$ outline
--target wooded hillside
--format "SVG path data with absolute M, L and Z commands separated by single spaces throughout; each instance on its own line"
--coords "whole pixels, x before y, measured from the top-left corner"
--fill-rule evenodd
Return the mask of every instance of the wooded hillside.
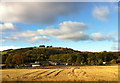
M 7 65 L 8 67 L 12 65 L 12 66 L 24 64 L 33 63 L 36 61 L 59 61 L 63 62 L 72 63 L 75 65 L 83 64 L 86 65 L 102 65 L 103 62 L 107 62 L 107 64 L 114 64 L 120 62 L 120 52 L 105 52 L 107 51 L 101 52 L 82 52 L 74 50 L 70 48 L 53 47 L 29 47 L 29 48 L 13 49 L 6 50 L 1 52 L 2 56 L 2 63 Z

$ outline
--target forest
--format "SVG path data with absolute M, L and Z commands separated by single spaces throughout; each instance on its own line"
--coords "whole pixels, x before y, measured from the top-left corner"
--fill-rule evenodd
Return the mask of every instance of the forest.
M 57 61 L 55 62 L 59 61 L 64 62 L 71 63 L 75 65 L 103 65 L 103 62 L 106 62 L 108 64 L 115 64 L 120 63 L 120 52 L 109 52 L 105 51 L 101 52 L 83 52 L 71 49 L 72 48 L 68 48 L 56 47 L 49 46 L 47 47 L 30 47 L 17 49 L 13 49 L 5 50 L 1 52 L 2 60 L 2 64 L 6 64 L 7 67 L 19 65 L 33 63 L 36 61 Z

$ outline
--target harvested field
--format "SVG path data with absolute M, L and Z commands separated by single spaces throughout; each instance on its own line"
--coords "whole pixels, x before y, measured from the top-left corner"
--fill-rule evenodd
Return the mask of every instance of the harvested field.
M 55 68 L 53 67 L 49 69 L 49 67 L 46 68 L 48 69 L 42 69 L 44 68 L 40 69 L 6 69 L 0 70 L 1 72 L 2 70 L 2 80 L 5 81 L 118 81 L 118 66 L 116 65 L 114 66 L 71 66 L 59 67 Z

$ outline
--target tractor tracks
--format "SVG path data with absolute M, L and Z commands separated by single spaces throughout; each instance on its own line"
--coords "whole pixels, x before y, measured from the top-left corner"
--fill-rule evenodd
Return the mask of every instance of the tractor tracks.
M 61 77 L 68 76 L 70 78 L 80 79 L 83 78 L 87 77 L 87 73 L 81 69 L 71 68 L 73 69 L 64 70 L 66 69 L 51 69 L 53 70 L 49 69 L 47 69 L 43 70 L 45 69 L 35 71 L 33 72 L 27 73 L 23 75 L 17 77 L 19 80 L 19 78 L 23 79 L 27 80 L 25 79 L 36 80 L 49 79 L 53 79 Z
M 41 70 L 33 72 L 27 73 L 21 76 L 17 77 L 18 78 L 27 79 L 38 80 L 36 79 L 49 78 L 56 77 L 64 70 L 62 69 L 57 69 L 51 70 L 47 69 L 49 70 Z
M 35 77 L 34 80 L 38 79 L 47 78 L 57 77 L 63 70 L 64 69 L 60 70 L 62 69 L 56 69 L 58 70 L 49 71 L 41 75 Z
M 88 77 L 87 73 L 81 69 L 80 69 L 72 68 L 74 69 L 70 69 L 72 70 L 66 74 L 68 74 L 68 76 L 76 78 L 78 78 L 78 79 L 82 77 L 82 78 L 87 77 Z M 78 71 L 79 71 L 79 72 L 78 73 Z

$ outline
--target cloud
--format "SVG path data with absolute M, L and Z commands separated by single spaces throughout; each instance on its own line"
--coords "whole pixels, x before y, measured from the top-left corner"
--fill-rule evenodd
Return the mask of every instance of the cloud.
M 52 3 L 46 2 L 38 2 L 28 3 L 30 2 L 24 3 L 19 3 L 16 2 L 12 3 L 4 3 L 6 4 L 2 3 L 0 5 L 0 11 L 3 13 L 0 13 L 0 19 L 2 19 L 2 23 L 4 20 L 4 22 L 8 22 L 15 23 L 13 22 L 26 23 L 32 23 L 47 24 L 51 24 L 57 21 L 59 17 L 63 17 L 68 16 L 74 14 L 78 14 L 81 9 L 83 9 L 83 8 L 86 3 L 77 3 L 79 2 L 74 3 L 66 2 L 68 3 L 62 2 L 50 2 Z
M 106 40 L 111 41 L 115 41 L 115 37 L 114 39 L 113 35 L 108 35 L 110 34 L 104 35 L 101 33 L 96 33 L 88 34 L 84 31 L 88 30 L 88 25 L 82 22 L 81 22 L 65 21 L 61 23 L 60 23 L 58 28 L 50 27 L 45 28 L 43 29 L 39 29 L 35 31 L 29 31 L 31 30 L 23 32 L 22 32 L 15 34 L 11 37 L 5 37 L 2 39 L 6 40 L 10 40 L 8 41 L 12 40 L 15 41 L 16 39 L 16 41 L 20 40 L 30 42 L 48 41 L 52 40 L 51 39 L 50 37 L 55 37 L 53 38 L 61 39 L 67 41 L 84 41 L 89 40 L 104 41 Z
M 49 36 L 65 40 L 77 41 L 81 40 L 85 40 L 89 37 L 88 36 L 85 32 L 82 31 L 89 29 L 88 28 L 87 24 L 80 22 L 65 21 L 59 24 L 59 28 L 48 27 L 44 29 L 39 29 L 35 31 L 27 31 L 19 33 L 13 36 L 14 37 L 13 39 L 17 37 L 17 38 L 22 39 L 23 39 L 30 42 L 30 41 L 33 42 L 40 40 L 50 41 L 49 40 L 51 39 L 47 37 L 49 37 Z M 11 39 L 13 38 L 8 38 Z
M 105 40 L 106 40 L 104 36 L 100 33 L 95 33 L 91 34 L 91 39 L 100 41 Z
M 76 41 L 82 40 L 86 40 L 88 36 L 87 35 L 84 31 L 83 33 L 84 30 L 88 29 L 88 28 L 87 24 L 85 24 L 81 22 L 76 22 L 68 21 L 64 21 L 64 22 L 59 24 L 59 28 L 57 29 L 51 28 L 41 29 L 37 30 L 37 33 L 40 34 L 48 35 L 52 36 L 56 38 L 67 40 Z
M 70 33 L 71 32 L 77 32 L 85 30 L 88 28 L 87 25 L 81 22 L 76 22 L 68 21 L 64 21 L 64 22 L 60 24 L 60 29 L 61 31 Z
M 78 33 L 74 33 L 64 34 L 56 36 L 56 38 L 59 38 L 65 40 L 75 41 L 88 40 L 89 38 L 89 36 L 84 32 L 76 32 Z
M 1 41 L 0 42 L 11 42 L 20 41 L 24 41 L 32 43 L 36 43 L 42 41 L 50 41 L 51 39 L 46 36 L 36 36 L 38 35 L 34 36 L 30 36 L 28 37 L 24 36 L 20 36 L 14 35 L 16 36 L 3 37 Z
M 32 37 L 37 35 L 39 34 L 35 31 L 29 31 L 31 30 L 27 31 L 16 34 L 17 37 Z
M 45 36 L 36 36 L 32 37 L 25 40 L 32 43 L 36 43 L 40 41 L 40 40 L 45 41 L 50 41 L 51 39 Z
M 81 0 L 59 0 L 61 1 L 57 0 L 49 0 L 51 1 L 47 0 L 0 0 L 3 2 L 118 2 L 120 0 L 99 0 L 101 1 L 97 0 L 83 0 L 85 1 Z
M 106 6 L 98 6 L 100 7 L 95 7 L 93 11 L 93 16 L 96 18 L 100 20 L 105 21 L 109 19 L 109 8 Z
M 2 23 L 4 24 L 0 24 L 0 31 L 13 30 L 18 29 L 11 23 Z
M 91 37 L 92 40 L 101 41 L 106 41 L 104 40 L 116 42 L 116 39 L 112 36 L 115 34 L 109 34 L 105 35 L 99 32 L 95 33 L 92 33 L 90 37 Z
M 18 37 L 14 37 L 16 36 L 12 37 L 5 37 L 1 38 L 4 40 L 13 41 L 11 42 L 18 40 Z
M 12 46 L 0 46 L 0 51 L 6 50 L 9 49 L 17 49 L 22 47 Z

